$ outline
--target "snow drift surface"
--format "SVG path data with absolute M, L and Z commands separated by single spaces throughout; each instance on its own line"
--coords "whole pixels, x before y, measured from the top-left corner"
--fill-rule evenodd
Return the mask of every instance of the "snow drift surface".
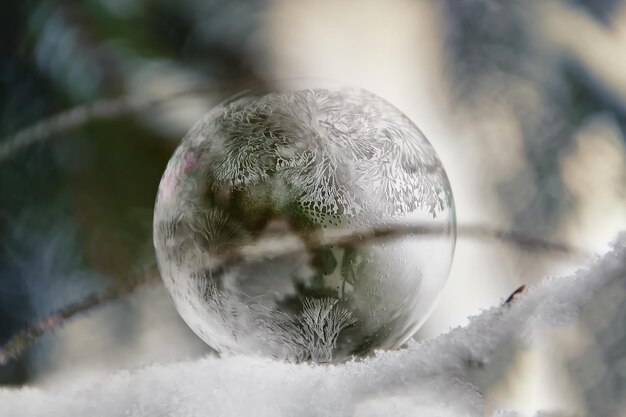
M 571 376 L 577 379 L 581 395 L 580 415 L 617 415 L 626 392 L 625 380 L 617 365 L 626 361 L 626 353 L 618 347 L 626 345 L 626 306 L 620 302 L 626 296 L 626 235 L 622 234 L 611 252 L 572 276 L 545 280 L 506 306 L 493 308 L 473 318 L 467 327 L 455 329 L 444 335 L 399 351 L 385 352 L 366 360 L 333 366 L 289 364 L 252 357 L 207 358 L 202 360 L 153 366 L 136 371 L 117 373 L 89 385 L 48 391 L 29 388 L 0 390 L 0 416 L 291 416 L 483 416 L 485 411 L 485 394 L 490 388 L 490 382 L 504 371 L 510 351 L 543 342 L 532 336 L 536 328 L 556 328 L 599 317 L 603 325 L 596 345 L 582 353 Z M 588 356 L 604 358 L 603 373 L 591 376 L 581 370 Z M 608 291 L 613 295 L 608 300 L 600 296 Z

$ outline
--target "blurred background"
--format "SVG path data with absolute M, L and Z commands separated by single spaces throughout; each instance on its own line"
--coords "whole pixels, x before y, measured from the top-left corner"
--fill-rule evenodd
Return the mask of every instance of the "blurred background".
M 249 87 L 291 77 L 316 77 L 346 82 L 371 90 L 402 109 L 423 131 L 439 153 L 451 181 L 460 225 L 478 225 L 564 243 L 591 253 L 604 253 L 617 232 L 626 228 L 626 0 L 552 0 L 513 2 L 482 0 L 344 0 L 336 1 L 118 0 L 50 1 L 4 0 L 0 4 L 0 338 L 1 344 L 32 320 L 113 285 L 119 285 L 153 267 L 152 210 L 160 176 L 177 143 L 196 120 L 224 97 Z M 115 370 L 212 354 L 180 320 L 162 286 L 157 282 L 71 320 L 63 328 L 38 340 L 21 358 L 0 368 L 0 385 L 53 384 L 91 378 Z M 522 249 L 503 241 L 469 238 L 460 234 L 450 279 L 436 310 L 415 338 L 426 339 L 468 322 L 468 317 L 503 301 L 520 285 L 571 272 L 590 258 Z M 493 404 L 514 404 L 518 397 L 529 399 L 522 369 L 509 375 L 490 398 Z M 536 389 L 538 405 L 574 401 L 572 392 Z M 75 107 L 79 109 L 52 124 L 36 125 L 39 121 Z M 547 366 L 536 359 L 528 359 L 523 370 Z M 12 144 L 33 139 L 35 143 L 19 148 Z

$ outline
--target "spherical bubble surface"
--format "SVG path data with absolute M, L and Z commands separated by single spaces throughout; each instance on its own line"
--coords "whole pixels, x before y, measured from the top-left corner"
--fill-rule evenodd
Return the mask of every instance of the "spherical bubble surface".
M 381 98 L 362 89 L 339 86 L 317 88 L 293 86 L 285 89 L 247 91 L 218 105 L 193 127 L 174 153 L 161 180 L 154 215 L 154 241 L 161 276 L 181 316 L 199 337 L 220 352 L 267 356 L 290 361 L 336 362 L 380 349 L 396 348 L 410 338 L 429 314 L 448 277 L 456 237 L 453 196 L 443 166 L 422 132 L 400 111 Z

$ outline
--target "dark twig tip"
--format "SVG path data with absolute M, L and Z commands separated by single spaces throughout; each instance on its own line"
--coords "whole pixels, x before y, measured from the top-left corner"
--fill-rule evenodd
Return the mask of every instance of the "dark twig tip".
M 524 284 L 519 287 L 507 298 L 503 304 L 504 305 L 508 305 L 512 303 L 515 299 L 519 297 L 519 295 L 525 292 L 527 287 L 526 288 L 526 284 Z

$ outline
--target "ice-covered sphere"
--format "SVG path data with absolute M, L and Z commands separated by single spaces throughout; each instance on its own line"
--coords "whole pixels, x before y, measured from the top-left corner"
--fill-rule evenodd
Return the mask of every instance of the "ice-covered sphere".
M 297 87 L 247 91 L 216 106 L 190 130 L 172 157 L 160 183 L 154 216 L 154 241 L 161 275 L 180 315 L 199 337 L 219 352 L 261 355 L 292 361 L 335 362 L 374 351 L 399 347 L 416 331 L 429 314 L 448 277 L 456 238 L 454 204 L 450 186 L 441 162 L 422 132 L 399 110 L 381 98 L 365 90 L 349 87 L 302 88 Z

